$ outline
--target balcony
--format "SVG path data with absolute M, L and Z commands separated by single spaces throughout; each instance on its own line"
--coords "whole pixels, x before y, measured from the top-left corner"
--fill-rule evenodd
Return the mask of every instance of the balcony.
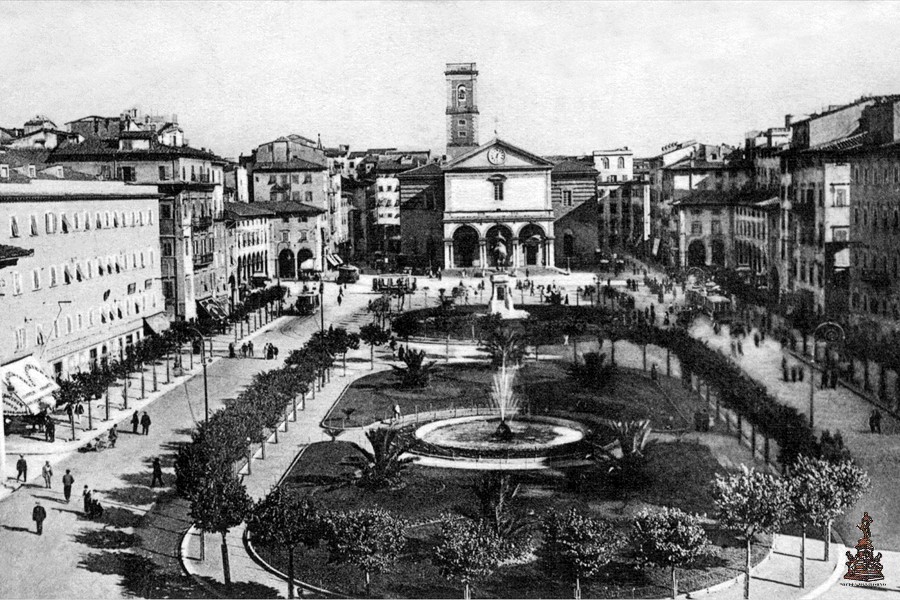
M 208 216 L 203 216 L 199 217 L 194 217 L 191 222 L 192 228 L 195 230 L 205 230 L 210 228 L 212 224 L 212 217 Z
M 193 258 L 193 265 L 195 269 L 201 268 L 210 265 L 213 261 L 213 253 L 207 253 L 205 254 L 195 254 Z
M 891 279 L 887 271 L 868 269 L 863 269 L 861 272 L 861 280 L 872 287 L 878 289 L 885 289 L 891 287 Z

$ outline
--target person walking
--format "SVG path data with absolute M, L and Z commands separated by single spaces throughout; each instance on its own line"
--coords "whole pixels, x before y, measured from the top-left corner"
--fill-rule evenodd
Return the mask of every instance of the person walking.
M 114 423 L 108 433 L 108 440 L 110 448 L 114 448 L 116 444 L 118 437 L 117 425 Z
M 70 502 L 72 487 L 75 481 L 75 480 L 68 468 L 62 478 L 63 490 L 64 497 L 66 504 Z
M 43 523 L 47 515 L 46 511 L 38 500 L 32 512 L 32 519 L 35 523 L 37 535 L 42 535 Z
M 85 484 L 83 491 L 83 508 L 85 515 L 89 516 L 91 512 L 92 502 L 92 493 L 89 487 Z
M 871 433 L 876 433 L 881 434 L 881 423 L 882 417 L 880 412 L 878 408 L 875 408 L 872 412 L 870 419 L 870 427 Z
M 151 423 L 151 419 L 148 413 L 144 411 L 144 413 L 140 420 L 140 423 L 142 427 L 142 435 L 149 435 L 149 430 Z
M 82 417 L 85 411 L 83 404 L 79 401 L 80 402 L 76 402 L 74 409 L 74 413 L 76 425 L 80 428 L 82 427 L 81 420 L 82 422 Z
M 45 484 L 45 489 L 51 489 L 51 478 L 53 474 L 52 468 L 49 461 L 45 461 L 45 464 L 42 468 L 42 474 Z
M 20 454 L 18 459 L 16 463 L 16 467 L 17 473 L 16 481 L 22 480 L 23 482 L 27 482 L 27 463 L 22 454 Z
M 248 349 L 249 355 L 251 358 L 255 356 L 254 353 L 254 347 L 252 341 L 248 341 Z
M 45 425 L 45 430 L 47 441 L 51 442 L 55 442 L 55 427 L 56 429 L 55 420 L 48 418 Z
M 341 306 L 342 302 L 342 296 L 340 293 L 337 298 L 337 302 L 338 306 Z
M 154 457 L 152 465 L 152 479 L 150 487 L 155 487 L 157 482 L 158 482 L 160 486 L 163 486 L 162 473 L 162 469 L 160 460 L 158 457 Z
M 135 411 L 131 419 L 131 422 L 133 430 L 133 434 L 138 434 L 138 427 L 140 423 L 140 419 L 138 411 Z

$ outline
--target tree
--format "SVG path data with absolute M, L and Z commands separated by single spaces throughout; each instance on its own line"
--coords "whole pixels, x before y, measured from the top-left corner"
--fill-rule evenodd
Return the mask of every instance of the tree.
M 389 341 L 390 337 L 389 333 L 384 328 L 373 322 L 362 327 L 359 333 L 360 339 L 365 343 L 370 346 L 370 353 L 371 369 L 374 369 L 374 347 L 383 345 Z
M 608 521 L 584 516 L 572 507 L 568 512 L 562 515 L 555 513 L 549 513 L 542 522 L 543 542 L 540 551 L 540 563 L 546 572 L 556 576 L 563 574 L 574 579 L 576 600 L 581 597 L 581 580 L 596 575 L 616 554 L 621 545 L 621 537 Z
M 199 488 L 192 497 L 190 515 L 198 529 L 204 532 L 219 533 L 222 539 L 221 547 L 225 584 L 230 586 L 230 567 L 227 546 L 227 535 L 230 529 L 242 523 L 249 513 L 251 505 L 251 501 L 242 483 L 234 476 L 228 474 L 214 480 Z
M 507 327 L 501 326 L 490 331 L 485 339 L 483 349 L 490 354 L 493 366 L 498 366 L 502 364 L 512 366 L 520 364 L 525 354 L 525 344 L 523 338 L 518 333 Z
M 380 489 L 394 485 L 399 481 L 403 468 L 412 461 L 412 457 L 403 457 L 410 447 L 408 440 L 403 437 L 399 429 L 383 427 L 366 431 L 366 437 L 372 448 L 371 452 L 364 449 L 357 445 L 355 447 L 361 456 L 356 458 L 359 462 L 363 472 L 360 481 L 361 486 L 371 489 Z
M 441 538 L 432 555 L 432 562 L 446 578 L 459 580 L 464 586 L 464 599 L 471 599 L 470 584 L 477 579 L 489 576 L 499 565 L 504 556 L 503 541 L 488 527 L 481 523 L 477 523 L 469 519 L 445 517 L 442 527 Z
M 554 343 L 558 337 L 558 330 L 554 322 L 544 321 L 530 315 L 524 324 L 526 340 L 534 347 L 535 360 L 539 360 L 539 348 L 540 346 Z
M 502 539 L 507 550 L 514 544 L 516 536 L 531 526 L 531 522 L 520 508 L 516 504 L 516 498 L 520 489 L 520 484 L 515 482 L 509 474 L 491 471 L 484 474 L 477 479 L 473 488 L 474 495 L 478 501 L 477 512 L 470 515 L 487 525 L 498 537 Z
M 403 357 L 404 367 L 391 365 L 401 378 L 401 387 L 406 388 L 423 388 L 427 387 L 430 380 L 431 372 L 435 364 L 434 360 L 425 364 L 425 358 L 426 354 L 424 350 L 407 350 Z
M 294 598 L 294 557 L 296 549 L 301 543 L 311 547 L 318 543 L 320 536 L 320 522 L 315 506 L 305 498 L 293 493 L 285 493 L 281 487 L 275 487 L 268 495 L 253 506 L 248 522 L 248 529 L 253 539 L 263 544 L 279 546 L 287 550 L 288 556 L 288 598 Z
M 403 532 L 406 526 L 405 521 L 380 508 L 372 508 L 353 511 L 327 513 L 323 520 L 325 528 L 328 548 L 332 560 L 351 564 L 364 571 L 366 596 L 371 594 L 371 575 L 385 570 L 398 559 L 405 546 L 406 541 Z
M 391 327 L 392 331 L 406 343 L 406 350 L 408 351 L 409 338 L 419 333 L 421 325 L 415 313 L 406 312 L 392 320 Z
M 805 543 L 807 526 L 824 527 L 823 538 L 825 542 L 825 561 L 829 560 L 829 545 L 831 538 L 830 532 L 833 521 L 857 501 L 868 488 L 870 483 L 867 473 L 847 459 L 837 463 L 822 459 L 814 459 L 807 457 L 800 457 L 791 468 L 791 505 L 793 518 L 801 527 L 802 536 L 801 549 L 801 570 L 800 575 L 801 587 L 805 586 Z
M 784 520 L 789 502 L 788 486 L 771 474 L 763 473 L 742 466 L 742 472 L 725 476 L 717 475 L 714 491 L 714 500 L 720 522 L 723 527 L 744 537 L 746 541 L 746 553 L 744 595 L 745 600 L 750 597 L 751 546 L 753 538 L 756 534 L 773 532 Z
M 697 516 L 686 513 L 676 508 L 665 508 L 657 511 L 643 511 L 639 513 L 633 527 L 638 560 L 642 563 L 670 569 L 672 588 L 672 597 L 676 598 L 678 594 L 677 568 L 687 568 L 707 553 L 709 542 Z
M 612 382 L 616 367 L 606 362 L 606 353 L 589 352 L 582 355 L 583 364 L 576 362 L 569 366 L 569 373 L 583 386 L 591 388 L 595 390 L 601 390 Z

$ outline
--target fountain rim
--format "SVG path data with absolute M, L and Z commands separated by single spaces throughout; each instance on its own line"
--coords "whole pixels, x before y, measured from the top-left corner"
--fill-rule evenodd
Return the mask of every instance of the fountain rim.
M 515 415 L 514 417 L 505 419 L 505 421 L 539 423 L 565 428 L 579 434 L 576 438 L 564 438 L 547 442 L 531 444 L 518 444 L 515 449 L 524 451 L 531 450 L 553 449 L 580 442 L 591 433 L 592 427 L 573 419 L 544 415 Z M 415 438 L 424 442 L 449 449 L 476 451 L 478 447 L 465 444 L 439 443 L 426 439 L 425 436 L 437 430 L 459 424 L 478 421 L 503 421 L 499 411 L 491 414 L 472 415 L 439 419 L 423 424 L 416 428 L 414 434 Z M 502 448 L 505 442 L 495 442 L 495 448 Z

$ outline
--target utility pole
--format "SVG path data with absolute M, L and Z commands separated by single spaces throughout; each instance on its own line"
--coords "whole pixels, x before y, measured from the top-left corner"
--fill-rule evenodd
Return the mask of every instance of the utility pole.
M 201 358 L 203 373 L 204 395 L 205 421 L 203 422 L 208 426 L 209 412 L 208 383 L 207 382 L 207 363 L 205 349 L 205 345 L 201 336 Z

